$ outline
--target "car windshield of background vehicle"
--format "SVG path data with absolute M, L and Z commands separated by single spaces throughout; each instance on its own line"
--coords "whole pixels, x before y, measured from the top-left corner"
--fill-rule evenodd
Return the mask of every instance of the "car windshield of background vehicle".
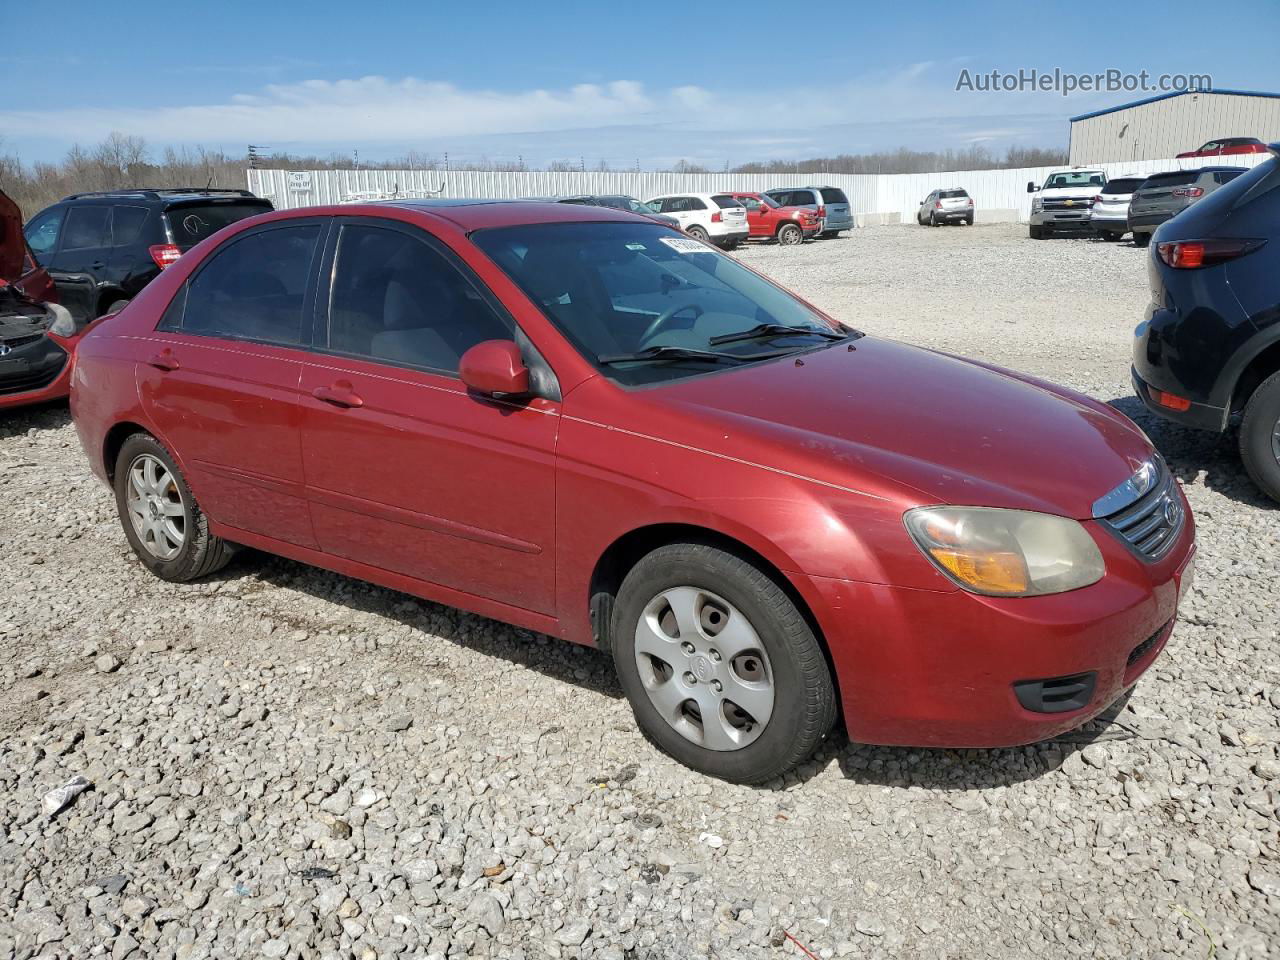
M 1050 176 L 1044 185 L 1044 189 L 1055 189 L 1082 186 L 1101 186 L 1105 183 L 1102 175 L 1098 174 L 1074 173 L 1060 173 Z
M 583 355 L 609 377 L 629 386 L 667 381 L 793 352 L 821 348 L 852 332 L 821 317 L 797 299 L 725 255 L 692 238 L 674 236 L 660 226 L 636 223 L 561 223 L 486 229 L 473 234 L 473 241 L 522 287 Z M 716 338 L 756 329 L 765 323 L 789 329 L 718 344 Z M 599 358 L 617 358 L 668 347 L 662 357 L 602 363 Z M 679 356 L 678 351 L 710 353 L 712 357 Z
M 771 208 L 777 208 L 781 206 L 781 204 L 771 196 L 767 194 L 761 194 L 758 199 L 763 204 Z

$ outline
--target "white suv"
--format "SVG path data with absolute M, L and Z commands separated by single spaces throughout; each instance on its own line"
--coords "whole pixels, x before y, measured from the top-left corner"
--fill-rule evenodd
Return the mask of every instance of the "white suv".
M 656 197 L 645 201 L 659 213 L 676 218 L 685 232 L 697 239 L 711 242 L 730 250 L 748 238 L 749 230 L 745 206 L 731 194 L 688 193 Z

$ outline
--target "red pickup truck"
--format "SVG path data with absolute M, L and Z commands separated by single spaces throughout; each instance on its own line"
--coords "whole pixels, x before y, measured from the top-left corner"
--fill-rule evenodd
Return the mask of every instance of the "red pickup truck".
M 798 244 L 819 234 L 822 229 L 822 222 L 815 209 L 798 206 L 781 206 L 771 197 L 766 194 L 753 192 L 731 192 L 730 194 L 746 207 L 750 238 L 776 238 L 779 243 L 785 245 Z

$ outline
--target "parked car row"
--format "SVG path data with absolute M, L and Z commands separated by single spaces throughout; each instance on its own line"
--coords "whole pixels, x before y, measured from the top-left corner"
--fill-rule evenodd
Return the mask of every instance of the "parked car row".
M 1151 175 L 1123 175 L 1109 179 L 1104 171 L 1079 168 L 1053 172 L 1041 186 L 1029 181 L 1027 191 L 1033 194 L 1029 223 L 1029 236 L 1033 239 L 1045 239 L 1060 233 L 1089 233 L 1101 239 L 1116 240 L 1131 232 L 1136 245 L 1145 246 L 1155 229 L 1184 209 L 1247 171 L 1244 167 L 1206 166 L 1201 168 L 1163 172 Z

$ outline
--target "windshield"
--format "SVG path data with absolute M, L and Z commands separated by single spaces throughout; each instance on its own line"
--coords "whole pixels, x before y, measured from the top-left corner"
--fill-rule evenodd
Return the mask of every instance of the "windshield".
M 606 375 L 628 386 L 667 381 L 831 342 L 832 332 L 848 334 L 784 291 L 727 256 L 692 238 L 675 236 L 660 226 L 641 223 L 558 223 L 487 229 L 472 234 L 473 241 L 522 287 L 575 346 Z M 662 357 L 661 362 L 621 361 L 617 358 L 660 347 L 716 354 L 719 358 Z M 750 330 L 762 324 L 778 324 L 788 329 L 730 342 L 714 343 L 714 339 Z
M 760 194 L 757 198 L 762 204 L 771 208 L 778 208 L 782 205 L 769 194 Z
M 651 215 L 658 212 L 656 208 L 650 205 L 634 199 L 629 198 L 625 198 L 624 202 L 627 208 L 633 212 L 646 215 Z
M 1064 172 L 1051 175 L 1045 183 L 1044 189 L 1054 189 L 1076 187 L 1103 186 L 1105 179 L 1103 174 L 1095 172 Z

